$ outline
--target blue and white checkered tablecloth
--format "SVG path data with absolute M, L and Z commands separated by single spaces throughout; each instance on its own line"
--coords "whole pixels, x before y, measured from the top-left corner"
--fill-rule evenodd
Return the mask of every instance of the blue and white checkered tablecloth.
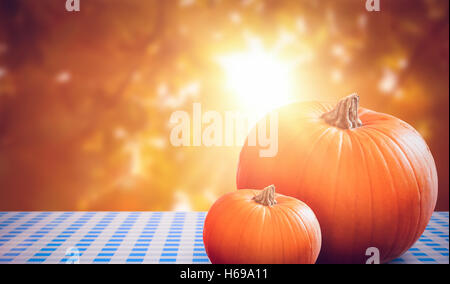
M 202 238 L 203 224 L 207 212 L 0 212 L 0 263 L 134 263 L 210 263 L 205 251 Z M 448 231 L 449 217 L 448 212 L 435 212 L 425 232 L 418 242 L 406 253 L 391 263 L 449 263 L 449 240 Z

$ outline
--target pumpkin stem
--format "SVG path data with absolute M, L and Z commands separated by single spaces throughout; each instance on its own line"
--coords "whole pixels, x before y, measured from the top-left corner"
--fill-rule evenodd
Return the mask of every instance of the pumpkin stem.
M 359 96 L 355 93 L 344 98 L 340 100 L 336 106 L 332 111 L 325 113 L 321 116 L 327 123 L 333 126 L 338 127 L 342 129 L 351 129 L 356 128 L 362 126 L 362 123 L 358 116 Z
M 253 200 L 265 206 L 271 206 L 276 204 L 277 203 L 275 199 L 275 187 L 274 185 L 270 185 L 262 190 L 261 193 L 253 197 Z

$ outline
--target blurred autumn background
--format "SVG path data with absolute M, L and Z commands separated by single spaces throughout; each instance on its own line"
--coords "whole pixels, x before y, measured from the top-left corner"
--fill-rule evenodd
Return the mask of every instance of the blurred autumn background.
M 439 193 L 438 210 L 448 210 L 449 174 L 449 0 L 381 0 L 381 12 L 367 12 L 363 0 L 81 0 L 81 12 L 66 12 L 64 0 L 0 0 L 0 210 L 206 210 L 222 194 L 235 188 L 235 176 L 239 147 L 173 147 L 169 142 L 171 114 L 178 109 L 192 112 L 193 102 L 201 102 L 203 110 L 227 111 L 232 110 L 261 113 L 272 107 L 294 100 L 334 100 L 357 91 L 364 107 L 394 115 L 410 123 L 424 136 L 435 158 L 439 176 Z M 252 68 L 252 59 L 262 63 L 267 68 Z

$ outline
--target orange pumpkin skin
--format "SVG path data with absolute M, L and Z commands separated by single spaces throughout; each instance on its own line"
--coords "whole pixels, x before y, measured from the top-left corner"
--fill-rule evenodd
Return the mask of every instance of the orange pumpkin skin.
M 294 198 L 275 194 L 276 205 L 266 206 L 255 202 L 252 198 L 258 194 L 261 190 L 251 190 L 247 189 L 233 192 L 226 194 L 217 200 L 210 209 L 205 219 L 203 237 L 206 252 L 212 264 L 277 264 L 281 263 L 302 264 L 314 264 L 319 254 L 321 243 L 321 234 L 319 224 L 312 210 L 302 202 Z
M 363 263 L 370 257 L 365 255 L 368 247 L 377 247 L 380 252 L 380 261 L 385 263 L 401 255 L 411 247 L 422 234 L 430 218 L 436 203 L 438 189 L 436 167 L 429 149 L 419 133 L 406 123 L 392 116 L 360 108 L 357 112 L 362 123 L 360 127 L 349 129 L 343 129 L 330 125 L 322 119 L 322 115 L 332 110 L 334 105 L 312 102 L 308 103 L 296 103 L 277 110 L 279 119 L 278 134 L 278 154 L 271 158 L 259 158 L 259 147 L 244 146 L 241 151 L 237 175 L 237 188 L 258 188 L 269 182 L 275 185 L 279 193 L 298 198 L 310 206 L 318 218 L 322 232 L 322 247 L 318 263 Z

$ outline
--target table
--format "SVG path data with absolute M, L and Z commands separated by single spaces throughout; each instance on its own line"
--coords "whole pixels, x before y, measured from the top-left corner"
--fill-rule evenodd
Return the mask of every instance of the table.
M 202 237 L 203 225 L 206 212 L 0 212 L 0 264 L 9 263 L 186 263 L 210 263 L 205 251 Z M 448 231 L 449 217 L 448 212 L 435 212 L 424 234 L 410 250 L 392 263 L 449 263 L 449 240 Z

